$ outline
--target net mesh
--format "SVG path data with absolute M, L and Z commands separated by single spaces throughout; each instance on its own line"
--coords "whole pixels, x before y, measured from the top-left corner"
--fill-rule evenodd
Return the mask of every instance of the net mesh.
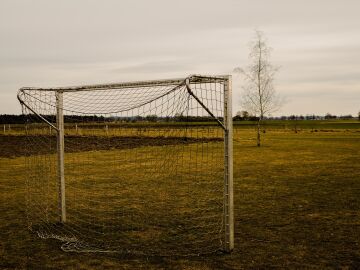
M 56 89 L 23 88 L 18 92 L 24 114 L 28 115 L 24 137 L 27 141 L 26 210 L 29 228 L 43 238 L 54 238 L 62 241 L 62 250 L 69 251 L 117 252 L 122 254 L 167 255 L 189 255 L 211 253 L 222 249 L 224 238 L 223 220 L 224 164 L 224 130 L 204 108 L 208 109 L 218 121 L 223 122 L 224 104 L 224 77 L 205 77 L 193 76 L 188 81 L 192 94 L 188 90 L 184 80 L 180 80 L 70 88 L 63 88 L 64 139 L 65 150 L 66 222 L 60 221 L 58 164 L 56 118 L 57 108 Z

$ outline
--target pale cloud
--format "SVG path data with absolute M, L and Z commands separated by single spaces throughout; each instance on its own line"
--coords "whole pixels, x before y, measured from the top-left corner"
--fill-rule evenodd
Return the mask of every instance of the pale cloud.
M 86 0 L 70 1 L 40 0 L 36 1 L 2 0 L 0 6 L 0 113 L 21 113 L 16 98 L 17 88 L 24 86 L 54 86 L 180 77 L 195 73 L 216 74 L 231 73 L 235 66 L 247 66 L 248 44 L 256 27 L 263 30 L 268 38 L 269 45 L 273 48 L 272 59 L 274 64 L 281 67 L 276 80 L 277 90 L 290 100 L 278 114 L 307 113 L 324 114 L 328 112 L 339 114 L 356 114 L 360 107 L 360 21 L 358 17 L 360 2 L 351 0 L 339 1 L 237 0 L 198 0 L 168 1 L 162 0 L 144 1 Z M 239 110 L 241 77 L 234 76 L 234 111 Z

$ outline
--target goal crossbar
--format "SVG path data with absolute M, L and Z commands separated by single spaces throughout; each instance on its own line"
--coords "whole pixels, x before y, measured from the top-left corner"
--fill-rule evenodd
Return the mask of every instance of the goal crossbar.
M 215 82 L 223 82 L 227 80 L 228 75 L 213 76 L 191 75 L 185 78 L 180 78 L 160 80 L 150 80 L 129 82 L 117 83 L 102 84 L 86 85 L 79 86 L 57 87 L 46 88 L 36 87 L 24 87 L 20 88 L 19 93 L 22 93 L 29 90 L 44 91 L 61 91 L 66 92 L 81 91 L 104 90 L 116 89 L 131 88 L 145 87 L 168 86 L 175 85 L 177 88 L 186 84 L 186 80 L 188 80 L 190 84 L 198 84 L 205 83 L 210 81 Z M 18 93 L 18 99 L 19 95 Z
M 170 86 L 174 85 L 174 87 L 164 94 L 146 102 L 149 103 L 164 96 L 177 89 L 185 85 L 189 94 L 195 98 L 195 99 L 216 122 L 225 130 L 227 129 L 224 125 L 211 111 L 194 93 L 191 89 L 190 84 L 198 84 L 210 82 L 218 82 L 223 83 L 229 79 L 227 75 L 210 76 L 196 75 L 191 75 L 184 79 L 182 78 L 172 79 L 156 80 L 140 81 L 119 83 L 103 84 L 86 85 L 80 86 L 58 87 L 47 88 L 31 87 L 22 87 L 18 92 L 17 97 L 20 103 L 24 105 L 28 109 L 36 115 L 47 124 L 59 132 L 58 127 L 53 124 L 25 103 L 23 96 L 28 94 L 29 91 L 46 91 L 63 92 L 89 91 L 98 90 L 125 89 L 143 87 Z M 37 97 L 32 97 L 35 99 Z

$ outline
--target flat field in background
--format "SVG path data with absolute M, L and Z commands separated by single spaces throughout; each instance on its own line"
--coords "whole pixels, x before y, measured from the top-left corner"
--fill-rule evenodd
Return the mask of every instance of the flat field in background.
M 66 133 L 69 135 L 95 135 L 99 136 L 104 135 L 118 135 L 122 133 L 127 129 L 132 131 L 132 135 L 140 135 L 141 130 L 154 129 L 157 135 L 159 133 L 159 129 L 166 129 L 170 128 L 174 129 L 178 128 L 182 128 L 186 125 L 189 128 L 205 128 L 209 126 L 217 126 L 216 122 L 190 122 L 186 123 L 182 122 L 134 122 L 136 123 L 119 122 L 111 123 L 113 122 L 103 123 L 65 123 Z M 276 120 L 263 120 L 263 126 L 268 130 L 286 131 L 293 130 L 300 130 L 316 132 L 321 131 L 329 132 L 336 130 L 360 130 L 360 120 Z M 4 134 L 19 135 L 26 134 L 25 126 L 21 124 L 2 124 L 0 127 L 0 134 Z M 256 122 L 252 121 L 234 121 L 234 127 L 238 129 L 256 129 Z M 38 133 L 41 135 L 55 134 L 54 131 L 45 124 L 32 124 L 36 127 L 38 127 Z
M 0 158 L 0 269 L 103 269 L 136 268 L 218 269 L 261 268 L 281 267 L 286 268 L 360 268 L 360 121 L 299 121 L 296 134 L 292 121 L 266 123 L 266 131 L 263 135 L 263 146 L 258 149 L 255 145 L 255 133 L 253 123 L 235 123 L 234 138 L 235 235 L 235 250 L 231 255 L 221 254 L 180 258 L 140 257 L 128 258 L 96 253 L 68 253 L 61 251 L 59 242 L 55 240 L 42 240 L 27 231 L 24 208 L 25 176 L 24 160 L 22 156 Z M 103 126 L 99 126 L 98 135 L 107 136 Z M 13 129 L 10 135 L 19 135 L 23 127 L 19 126 L 19 130 Z M 7 143 L 1 143 L 0 147 L 9 147 Z

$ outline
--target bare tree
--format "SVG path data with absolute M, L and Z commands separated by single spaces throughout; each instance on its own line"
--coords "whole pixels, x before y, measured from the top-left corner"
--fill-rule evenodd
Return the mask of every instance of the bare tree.
M 235 68 L 234 71 L 242 74 L 245 82 L 243 86 L 242 99 L 241 104 L 243 108 L 257 117 L 257 146 L 261 146 L 261 127 L 262 121 L 266 115 L 271 113 L 279 109 L 282 103 L 279 97 L 276 93 L 273 83 L 274 77 L 278 70 L 278 68 L 273 66 L 270 61 L 271 48 L 268 46 L 265 38 L 263 32 L 256 30 L 254 38 L 250 44 L 250 52 L 249 57 L 251 64 L 244 69 L 240 68 Z

